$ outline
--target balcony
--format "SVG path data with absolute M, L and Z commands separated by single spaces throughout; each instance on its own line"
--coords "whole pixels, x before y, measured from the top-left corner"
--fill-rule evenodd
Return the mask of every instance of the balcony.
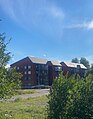
M 48 70 L 48 67 L 46 66 L 44 67 L 36 67 L 36 70 L 42 70 L 40 71 L 44 70 Z
M 62 71 L 62 67 L 55 67 L 55 71 Z

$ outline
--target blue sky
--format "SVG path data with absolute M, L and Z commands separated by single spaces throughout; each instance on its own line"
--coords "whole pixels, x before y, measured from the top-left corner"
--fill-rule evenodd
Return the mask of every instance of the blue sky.
M 79 58 L 84 57 L 88 59 L 92 64 L 93 62 L 93 0 L 0 0 L 0 19 L 3 19 L 0 23 L 0 33 L 1 33 L 5 32 L 7 40 L 11 37 L 13 38 L 8 46 L 8 50 L 14 55 L 10 62 L 11 63 L 12 63 L 18 60 L 27 56 L 32 56 L 51 59 L 56 60 L 67 61 L 71 61 L 71 59 L 76 57 Z

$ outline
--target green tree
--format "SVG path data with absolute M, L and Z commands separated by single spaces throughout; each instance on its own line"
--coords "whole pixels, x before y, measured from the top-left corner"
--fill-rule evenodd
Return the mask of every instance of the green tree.
M 10 53 L 9 51 L 8 53 L 6 47 L 8 43 L 5 44 L 5 37 L 6 39 L 5 34 L 0 34 L 0 67 L 5 67 L 10 59 L 11 58 Z
M 93 76 L 93 64 L 91 64 L 90 71 L 90 72 Z
M 81 57 L 80 62 L 82 64 L 86 67 L 87 67 L 88 70 L 90 68 L 89 61 L 85 58 Z
M 79 62 L 78 58 L 74 58 L 74 60 L 73 58 L 71 62 L 75 63 L 79 63 Z
M 55 80 L 52 87 L 50 91 L 48 106 L 48 114 L 47 118 L 50 119 L 92 119 L 93 115 L 93 76 L 91 75 L 90 75 L 84 79 L 83 78 L 81 79 L 77 76 L 75 80 L 73 76 L 69 78 L 63 77 L 65 76 L 60 75 L 58 79 Z
M 19 80 L 21 76 L 19 73 L 17 73 L 15 69 L 10 69 L 12 68 L 9 69 L 5 68 L 5 67 L 10 59 L 11 58 L 10 53 L 11 52 L 7 52 L 7 44 L 9 43 L 5 43 L 5 34 L 0 34 L 0 99 L 5 98 L 12 95 L 16 89 L 19 89 L 17 88 L 21 85 L 18 84 L 20 84 L 20 80 Z

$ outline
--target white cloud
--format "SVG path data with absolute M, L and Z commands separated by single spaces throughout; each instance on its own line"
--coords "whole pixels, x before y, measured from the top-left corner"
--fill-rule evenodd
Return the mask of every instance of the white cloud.
M 30 27 L 34 25 L 39 27 L 42 23 L 43 24 L 42 27 L 45 27 L 47 21 L 52 27 L 51 23 L 52 24 L 54 22 L 58 23 L 56 21 L 57 19 L 59 22 L 60 18 L 62 21 L 64 17 L 64 14 L 62 10 L 62 9 L 55 5 L 50 2 L 51 1 L 45 0 L 21 0 L 23 1 L 19 0 L 14 1 L 12 0 L 0 0 L 0 5 L 3 10 L 14 20 L 20 23 L 21 25 L 30 26 Z M 56 20 L 54 19 L 57 18 Z M 56 23 L 55 25 L 57 25 Z
M 57 37 L 57 40 L 62 39 L 63 31 L 63 22 L 65 18 L 65 14 L 62 9 L 63 8 L 61 8 L 49 0 L 21 0 L 23 1 L 19 0 L 15 0 L 17 1 L 11 0 L 0 0 L 0 6 L 11 19 L 15 22 L 21 27 L 30 32 L 34 30 L 34 31 L 38 32 L 47 37 L 48 36 L 50 36 L 52 41 L 53 40 L 55 39 L 52 39 L 52 37 L 55 37 L 56 40 Z
M 88 29 L 93 29 L 93 20 L 89 22 L 86 24 L 86 25 Z
M 43 54 L 44 57 L 46 57 L 46 54 Z
M 32 55 L 31 55 L 30 57 L 36 57 Z
M 56 6 L 51 6 L 49 7 L 48 7 L 47 11 L 49 11 L 49 13 L 53 16 L 58 18 L 62 18 L 63 19 L 64 18 L 64 14 L 62 10 L 63 9 L 61 9 Z
M 14 9 L 13 10 L 14 4 L 12 0 L 0 0 L 0 6 L 5 12 L 5 13 L 9 15 L 9 17 L 10 17 L 15 20 L 17 21 L 17 19 Z
M 65 27 L 66 28 L 78 28 L 89 29 L 87 30 L 93 29 L 93 20 L 85 22 L 82 23 L 74 24 L 72 24 Z

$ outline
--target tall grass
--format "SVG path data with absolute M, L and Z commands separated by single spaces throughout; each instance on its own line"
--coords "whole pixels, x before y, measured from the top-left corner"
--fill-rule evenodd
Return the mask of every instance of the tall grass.
M 42 97 L 31 98 L 22 100 L 22 99 L 12 102 L 8 101 L 4 101 L 0 102 L 0 119 L 43 119 L 45 118 L 47 114 L 46 112 L 46 108 L 47 102 L 48 100 L 46 96 L 42 96 Z

